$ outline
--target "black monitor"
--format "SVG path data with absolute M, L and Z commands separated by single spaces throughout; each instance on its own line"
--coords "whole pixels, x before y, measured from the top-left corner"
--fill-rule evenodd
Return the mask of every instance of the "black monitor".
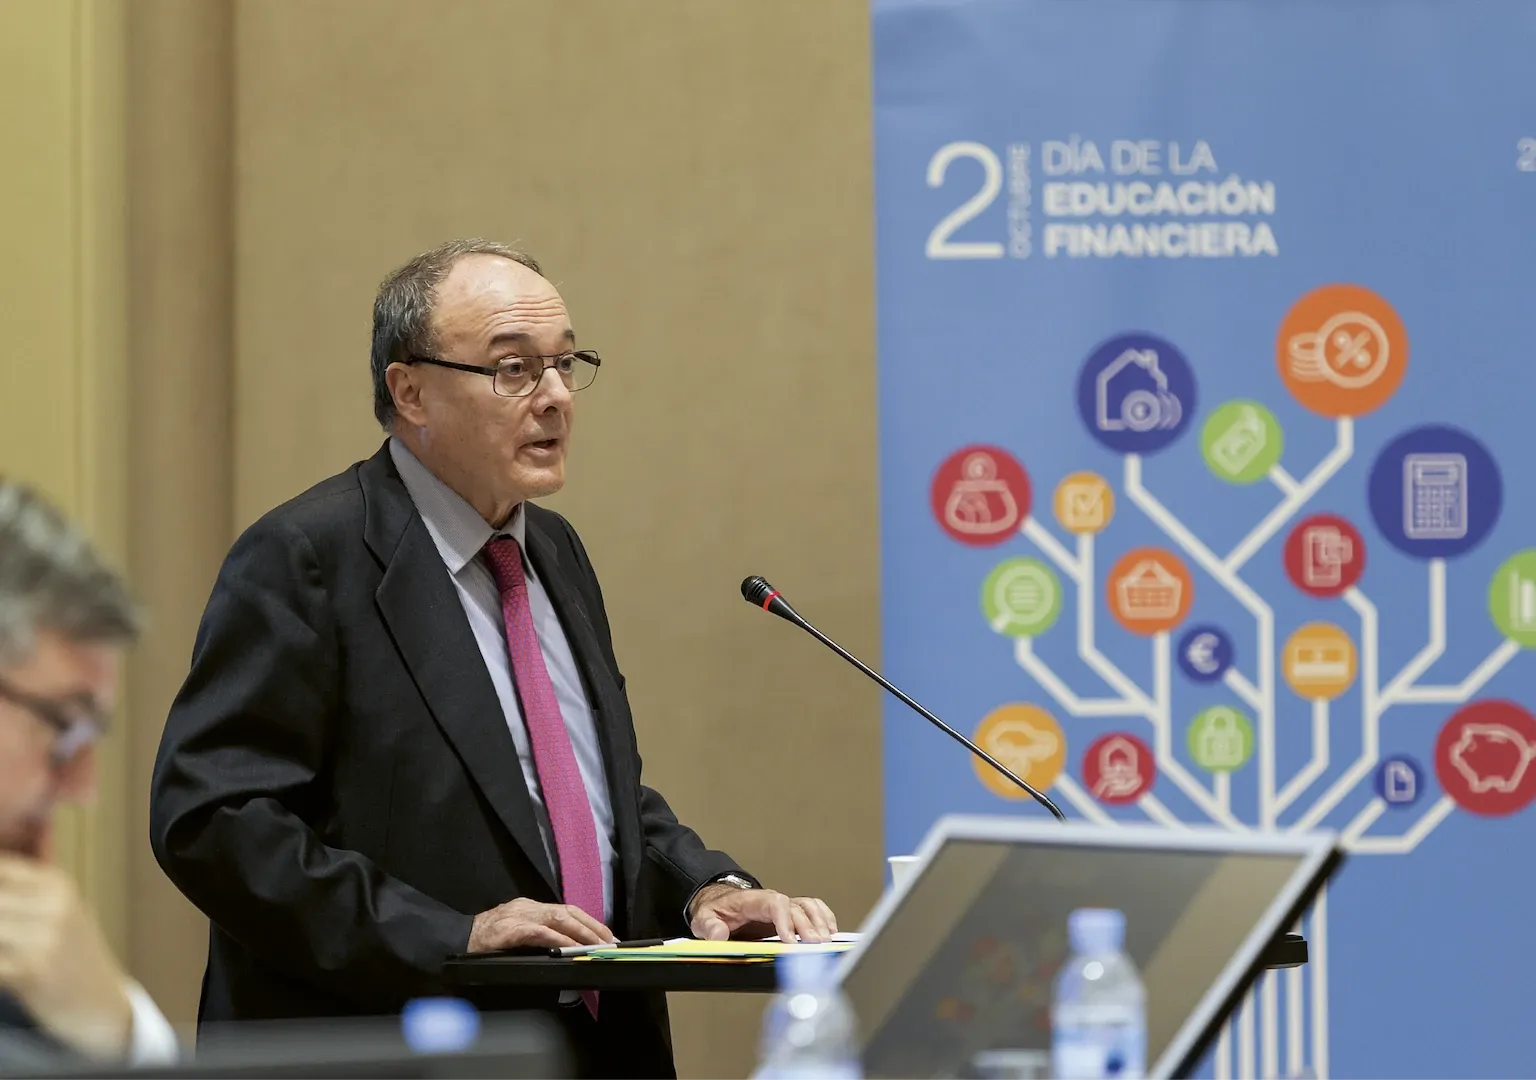
M 0 1075 L 85 1080 L 212 1078 L 302 1077 L 329 1080 L 460 1078 L 570 1077 L 575 1075 L 563 1032 L 549 1017 L 535 1013 L 483 1014 L 471 1045 L 450 1051 L 422 1053 L 408 1045 L 398 1017 L 253 1022 L 205 1027 L 200 1034 L 197 1050 L 175 1065 L 134 1069 L 121 1065 L 93 1068 L 74 1062 L 33 1063 L 9 1069 L 0 1061 Z
M 942 819 L 926 838 L 911 876 L 885 896 L 868 921 L 859 944 L 842 962 L 840 979 L 860 1025 L 866 1075 L 873 1077 L 964 1076 L 980 1058 L 1004 1051 L 1041 1056 L 1050 1048 L 1049 1010 L 1055 973 L 1068 953 L 1067 924 L 1071 910 L 1090 907 L 1119 909 L 1126 916 L 1126 949 L 1147 987 L 1147 1076 L 1187 1075 L 1261 969 L 1266 948 L 1289 930 L 1342 859 L 1335 836 L 1058 823 L 1011 818 L 957 816 Z

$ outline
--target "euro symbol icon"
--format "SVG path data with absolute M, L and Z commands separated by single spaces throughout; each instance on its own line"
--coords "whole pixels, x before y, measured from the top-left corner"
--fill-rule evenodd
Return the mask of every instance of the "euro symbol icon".
M 1202 674 L 1209 675 L 1217 671 L 1219 667 L 1215 654 L 1220 640 L 1213 634 L 1207 632 L 1196 635 L 1189 643 L 1186 649 L 1186 658 L 1191 668 Z

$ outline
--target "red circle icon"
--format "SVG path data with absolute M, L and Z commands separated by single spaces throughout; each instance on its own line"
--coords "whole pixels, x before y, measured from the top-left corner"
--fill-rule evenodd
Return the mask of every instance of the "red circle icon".
M 1504 816 L 1517 812 L 1536 799 L 1536 717 L 1519 704 L 1505 700 L 1486 700 L 1471 703 L 1456 712 L 1444 725 L 1437 739 L 1435 755 L 1436 776 L 1444 790 L 1464 809 L 1484 816 Z
M 1031 488 L 1027 473 L 1019 462 L 1004 450 L 989 445 L 972 445 L 957 451 L 948 457 L 934 473 L 931 488 L 931 507 L 937 521 L 952 538 L 972 546 L 990 546 L 1000 543 L 1018 532 L 1030 510 Z
M 1316 597 L 1334 597 L 1340 595 L 1357 583 L 1365 567 L 1365 544 L 1359 531 L 1347 520 L 1336 515 L 1322 514 L 1309 517 L 1297 524 L 1288 536 L 1284 550 L 1285 569 L 1293 584 L 1303 592 Z
M 1108 805 L 1123 805 L 1133 803 L 1152 788 L 1156 777 L 1155 759 L 1149 747 L 1140 739 L 1127 733 L 1117 732 L 1100 737 L 1087 748 L 1082 763 L 1082 773 L 1085 785 L 1096 799 Z

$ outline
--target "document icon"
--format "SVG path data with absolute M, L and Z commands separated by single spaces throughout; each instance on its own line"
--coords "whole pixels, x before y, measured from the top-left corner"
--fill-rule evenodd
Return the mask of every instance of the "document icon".
M 1106 524 L 1106 486 L 1101 482 L 1074 482 L 1063 485 L 1062 493 L 1063 503 L 1063 521 L 1067 528 L 1075 530 L 1098 530 Z

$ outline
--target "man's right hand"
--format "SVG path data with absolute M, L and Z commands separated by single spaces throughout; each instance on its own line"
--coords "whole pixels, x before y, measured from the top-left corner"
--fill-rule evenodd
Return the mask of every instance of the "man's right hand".
M 130 1044 L 133 1020 L 126 980 L 99 927 L 85 907 L 68 875 L 56 866 L 17 856 L 0 855 L 0 986 L 15 996 L 42 1027 L 79 1051 L 98 1058 L 124 1057 Z
M 616 943 L 617 937 L 598 920 L 574 905 L 541 903 L 524 898 L 518 898 L 475 916 L 466 952 L 472 953 L 487 952 L 527 946 L 556 948 L 578 945 L 598 945 Z

